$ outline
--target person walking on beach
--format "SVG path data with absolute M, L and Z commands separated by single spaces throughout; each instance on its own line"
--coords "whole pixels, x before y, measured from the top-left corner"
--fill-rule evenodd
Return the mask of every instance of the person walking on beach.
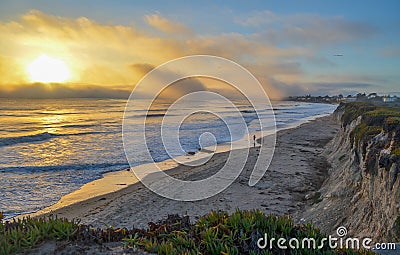
M 255 149 L 256 139 L 256 135 L 253 135 L 253 146 Z

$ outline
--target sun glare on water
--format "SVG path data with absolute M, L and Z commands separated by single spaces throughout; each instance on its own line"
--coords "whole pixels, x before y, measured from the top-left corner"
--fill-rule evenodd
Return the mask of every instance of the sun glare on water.
M 68 80 L 71 76 L 70 71 L 66 64 L 62 61 L 48 56 L 43 54 L 32 61 L 27 67 L 27 72 L 31 81 L 34 82 L 64 82 Z

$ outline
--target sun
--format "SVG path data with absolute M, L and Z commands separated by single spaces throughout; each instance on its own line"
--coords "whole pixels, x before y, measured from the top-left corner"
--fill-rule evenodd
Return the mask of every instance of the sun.
M 67 65 L 62 61 L 55 58 L 50 57 L 44 54 L 42 54 L 31 62 L 28 65 L 26 70 L 28 74 L 31 81 L 34 82 L 46 82 L 44 83 L 53 82 L 65 82 L 70 78 L 71 74 L 69 69 Z

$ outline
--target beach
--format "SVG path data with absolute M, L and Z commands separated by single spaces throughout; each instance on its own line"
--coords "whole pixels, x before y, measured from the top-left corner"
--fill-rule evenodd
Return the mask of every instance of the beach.
M 0 163 L 0 211 L 4 212 L 5 218 L 10 218 L 23 214 L 35 212 L 56 203 L 63 197 L 63 206 L 77 199 L 74 198 L 68 202 L 66 195 L 80 189 L 83 185 L 108 176 L 110 181 L 103 182 L 99 191 L 84 191 L 83 198 L 89 198 L 95 195 L 108 193 L 123 188 L 137 181 L 130 177 L 122 182 L 118 182 L 119 175 L 114 175 L 115 171 L 127 170 L 130 166 L 125 153 L 122 138 L 122 118 L 124 114 L 126 101 L 105 99 L 99 100 L 89 99 L 61 100 L 19 100 L 15 102 L 11 100 L 0 101 L 0 114 L 2 118 L 0 133 L 0 153 L 3 159 Z M 179 136 L 183 151 L 177 151 L 171 156 L 165 150 L 160 132 L 162 123 L 167 126 L 172 122 L 163 119 L 168 106 L 160 103 L 156 105 L 157 109 L 149 112 L 146 135 L 148 148 L 152 151 L 152 158 L 146 158 L 143 150 L 136 146 L 137 141 L 128 141 L 128 146 L 134 150 L 136 156 L 132 158 L 132 167 L 141 166 L 153 161 L 158 163 L 163 170 L 171 169 L 177 165 L 171 158 L 186 157 L 185 153 L 198 151 L 201 146 L 201 153 L 182 159 L 186 162 L 196 160 L 200 155 L 210 156 L 206 149 L 214 144 L 199 144 L 199 138 L 204 133 L 209 132 L 215 136 L 217 153 L 231 149 L 230 142 L 241 143 L 237 148 L 249 147 L 247 138 L 254 133 L 260 138 L 258 119 L 254 112 L 244 101 L 240 101 L 239 109 L 244 118 L 248 130 L 237 132 L 231 138 L 223 121 L 208 114 L 194 114 L 182 124 Z M 273 124 L 278 129 L 286 129 L 297 126 L 312 119 L 332 113 L 336 107 L 332 105 L 282 101 L 275 101 L 273 109 L 265 109 L 259 113 L 258 117 L 269 121 L 270 125 L 266 126 L 264 136 L 273 133 Z M 241 121 L 234 116 L 235 109 L 225 107 L 224 103 L 213 101 L 214 111 L 219 112 L 232 122 Z M 138 118 L 143 115 L 143 105 L 139 99 L 136 109 L 131 113 L 132 129 L 136 137 L 140 136 Z M 185 117 L 185 110 L 176 109 L 174 116 Z M 275 123 L 271 117 L 275 115 Z
M 163 218 L 170 214 L 189 215 L 193 220 L 207 213 L 211 210 L 221 210 L 232 212 L 238 209 L 262 209 L 266 214 L 291 215 L 296 221 L 299 214 L 312 204 L 312 194 L 318 190 L 327 176 L 328 164 L 325 158 L 321 155 L 325 145 L 334 137 L 340 126 L 329 117 L 325 116 L 301 125 L 295 128 L 284 130 L 278 132 L 275 153 L 271 164 L 263 178 L 253 188 L 248 185 L 249 176 L 256 161 L 259 151 L 259 147 L 249 148 L 249 156 L 243 171 L 233 184 L 221 193 L 207 199 L 193 202 L 174 201 L 157 195 L 148 189 L 136 179 L 131 171 L 127 170 L 108 174 L 103 178 L 86 184 L 78 190 L 61 198 L 57 203 L 30 215 L 34 217 L 53 215 L 70 219 L 80 219 L 82 224 L 90 224 L 95 227 L 102 227 L 106 226 L 146 228 L 149 222 L 154 222 Z M 199 180 L 209 177 L 220 169 L 226 160 L 229 152 L 216 153 L 207 163 L 196 167 L 178 166 L 166 171 L 170 175 L 181 180 Z M 261 141 L 261 146 L 268 146 L 268 137 Z M 165 169 L 173 164 L 166 161 Z
M 287 6 L 275 1 L 203 1 L 199 2 L 171 1 L 166 4 L 156 1 L 20 1 L 2 0 L 0 4 L 0 28 L 3 36 L 0 55 L 0 255 L 21 254 L 258 254 L 400 254 L 400 76 L 400 35 L 397 30 L 400 1 L 366 1 L 357 5 L 350 2 L 292 1 Z

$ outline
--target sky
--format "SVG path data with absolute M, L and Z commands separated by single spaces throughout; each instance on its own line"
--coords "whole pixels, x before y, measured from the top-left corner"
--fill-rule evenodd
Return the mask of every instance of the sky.
M 378 92 L 383 94 L 399 91 L 400 71 L 400 1 L 326 1 L 304 0 L 262 1 L 45 1 L 2 0 L 0 4 L 0 97 L 125 97 L 145 74 L 155 67 L 176 58 L 197 54 L 214 55 L 232 60 L 248 69 L 261 83 L 271 98 L 309 94 L 315 95 L 352 94 L 360 92 Z M 185 86 L 206 89 L 213 85 L 204 80 L 185 84 Z

